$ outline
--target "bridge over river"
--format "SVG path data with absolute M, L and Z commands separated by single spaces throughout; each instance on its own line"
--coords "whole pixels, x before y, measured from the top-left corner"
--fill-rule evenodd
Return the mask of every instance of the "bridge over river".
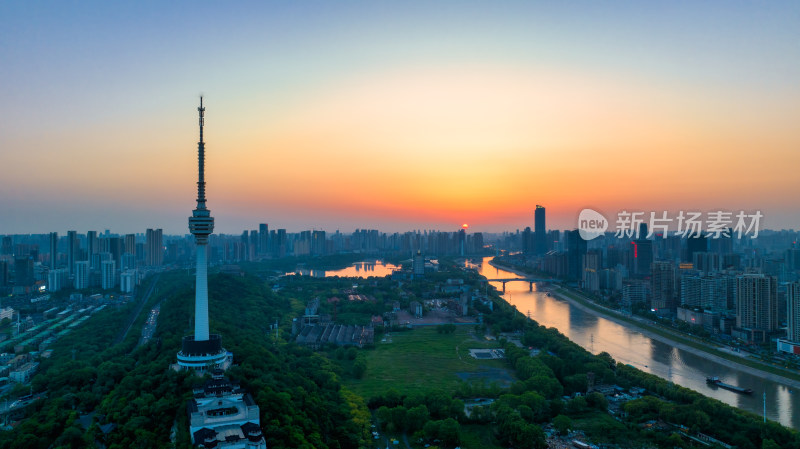
M 519 282 L 525 282 L 529 283 L 529 291 L 533 291 L 533 283 L 556 283 L 560 281 L 558 279 L 550 278 L 489 278 L 485 281 L 492 282 L 502 282 L 503 292 L 507 291 L 506 290 L 506 283 L 518 281 Z

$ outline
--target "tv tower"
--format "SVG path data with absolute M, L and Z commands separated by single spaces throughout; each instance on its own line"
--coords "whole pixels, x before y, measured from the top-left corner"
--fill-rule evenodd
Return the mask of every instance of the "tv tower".
M 213 233 L 214 220 L 206 206 L 204 173 L 205 163 L 205 152 L 203 136 L 204 120 L 204 113 L 203 100 L 200 96 L 199 119 L 198 164 L 197 205 L 188 221 L 191 234 L 196 238 L 196 262 L 195 332 L 193 336 L 187 336 L 183 338 L 181 351 L 177 355 L 179 368 L 196 370 L 201 372 L 207 369 L 227 369 L 231 362 L 233 356 L 222 347 L 220 335 L 209 333 L 208 293 L 207 270 L 207 252 L 208 236 Z
M 208 236 L 213 232 L 214 220 L 206 206 L 204 173 L 205 153 L 203 137 L 204 114 L 203 100 L 200 96 L 200 107 L 198 107 L 199 121 L 198 164 L 197 205 L 188 221 L 191 234 L 196 238 L 196 259 L 197 263 L 196 274 L 195 326 L 195 341 L 209 340 L 208 307 L 207 271 L 207 250 Z

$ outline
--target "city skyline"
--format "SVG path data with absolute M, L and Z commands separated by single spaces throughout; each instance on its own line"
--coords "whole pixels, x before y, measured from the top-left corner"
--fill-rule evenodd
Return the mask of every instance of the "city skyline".
M 779 1 L 767 7 L 721 3 L 657 5 L 572 3 L 555 5 L 514 2 L 492 5 L 474 3 L 338 4 L 239 3 L 224 9 L 210 5 L 188 8 L 179 3 L 158 8 L 86 2 L 78 6 L 9 4 L 0 5 L 5 67 L 0 78 L 10 88 L 0 94 L 0 199 L 2 235 L 112 229 L 121 234 L 162 227 L 166 235 L 185 235 L 185 211 L 192 196 L 195 122 L 184 113 L 203 91 L 211 108 L 208 147 L 214 158 L 207 175 L 215 194 L 208 199 L 220 233 L 235 234 L 265 222 L 272 228 L 341 230 L 378 229 L 390 232 L 417 229 L 455 230 L 469 222 L 471 231 L 496 232 L 533 227 L 535 204 L 547 207 L 547 229 L 572 229 L 581 209 L 589 207 L 612 217 L 618 210 L 761 210 L 763 229 L 796 228 L 800 218 L 800 200 L 786 192 L 798 191 L 800 180 L 793 174 L 800 136 L 793 123 L 800 97 L 796 84 L 800 69 L 793 46 L 800 32 L 793 22 L 800 5 Z

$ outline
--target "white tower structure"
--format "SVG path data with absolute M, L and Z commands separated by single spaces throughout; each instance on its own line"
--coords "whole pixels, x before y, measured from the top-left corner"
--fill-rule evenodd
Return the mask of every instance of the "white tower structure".
M 187 336 L 183 338 L 181 351 L 177 354 L 178 366 L 182 369 L 190 369 L 202 372 L 207 370 L 220 369 L 225 370 L 230 366 L 232 357 L 221 345 L 221 336 L 209 333 L 208 293 L 207 272 L 207 251 L 208 237 L 213 231 L 214 220 L 206 206 L 204 172 L 205 151 L 203 138 L 204 116 L 205 109 L 201 97 L 199 111 L 199 127 L 200 139 L 198 143 L 198 187 L 197 206 L 188 220 L 191 234 L 195 236 L 196 244 L 196 259 L 197 263 L 196 274 L 195 321 L 195 331 L 193 336 Z

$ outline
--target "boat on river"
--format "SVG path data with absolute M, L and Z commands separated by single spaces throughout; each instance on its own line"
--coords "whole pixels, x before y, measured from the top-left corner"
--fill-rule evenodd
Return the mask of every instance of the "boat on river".
M 709 385 L 713 385 L 722 388 L 738 393 L 743 394 L 752 394 L 753 390 L 748 388 L 744 388 L 736 386 L 722 382 L 720 378 L 716 377 L 707 377 L 706 381 Z

